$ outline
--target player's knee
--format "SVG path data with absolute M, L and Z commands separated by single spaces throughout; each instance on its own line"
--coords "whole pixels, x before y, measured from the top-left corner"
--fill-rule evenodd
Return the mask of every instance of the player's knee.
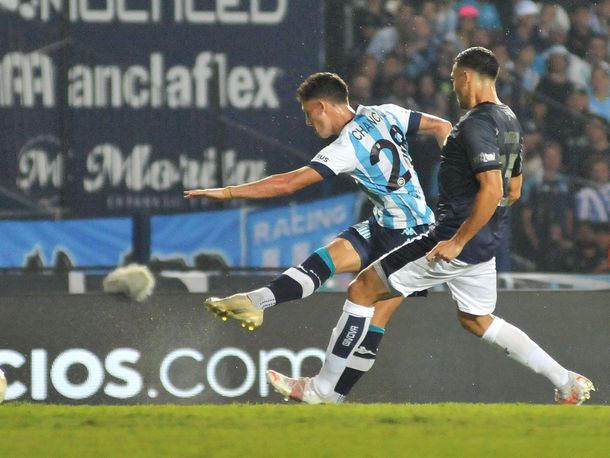
M 458 320 L 463 329 L 479 337 L 483 336 L 484 330 L 476 316 L 465 313 L 458 310 Z
M 356 279 L 352 281 L 348 288 L 348 296 L 349 300 L 358 304 L 372 304 L 377 301 L 384 298 L 385 287 L 373 270 L 366 269 L 358 275 Z
M 350 301 L 357 303 L 361 303 L 366 294 L 365 281 L 359 276 L 351 282 L 348 287 L 348 297 Z
M 462 328 L 467 331 L 473 333 L 474 328 L 472 322 L 469 320 L 461 316 L 458 316 L 458 320 Z

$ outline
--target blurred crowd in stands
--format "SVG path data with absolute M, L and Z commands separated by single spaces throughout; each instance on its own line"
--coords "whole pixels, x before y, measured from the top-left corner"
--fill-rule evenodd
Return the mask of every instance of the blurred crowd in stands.
M 514 206 L 510 269 L 516 271 L 583 272 L 610 273 L 610 0 L 535 2 L 528 0 L 419 0 L 352 0 L 353 20 L 348 75 L 352 105 L 391 103 L 440 116 L 455 123 L 461 114 L 453 95 L 450 74 L 454 55 L 471 46 L 484 46 L 494 51 L 501 65 L 497 86 L 499 97 L 515 111 L 522 125 L 524 134 L 523 192 L 521 201 Z M 435 177 L 440 153 L 431 140 L 418 139 L 415 149 L 416 163 L 422 164 L 426 194 L 433 203 L 438 193 Z

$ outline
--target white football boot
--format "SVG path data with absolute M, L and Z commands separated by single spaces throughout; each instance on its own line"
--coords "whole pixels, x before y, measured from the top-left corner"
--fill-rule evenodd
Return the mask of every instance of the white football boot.
M 268 382 L 273 386 L 274 390 L 284 397 L 285 402 L 291 399 L 308 404 L 319 404 L 327 402 L 315 393 L 312 386 L 312 379 L 307 377 L 291 378 L 273 370 L 267 370 L 266 375 Z
M 569 376 L 568 383 L 563 387 L 559 389 L 555 389 L 555 401 L 560 404 L 569 404 L 580 405 L 586 400 L 590 399 L 590 392 L 595 390 L 593 383 L 585 377 L 569 370 Z
M 225 298 L 220 298 L 212 297 L 205 300 L 204 304 L 207 309 L 212 311 L 224 321 L 230 318 L 240 321 L 243 327 L 247 328 L 251 331 L 263 324 L 263 311 L 255 306 L 245 293 L 239 293 Z

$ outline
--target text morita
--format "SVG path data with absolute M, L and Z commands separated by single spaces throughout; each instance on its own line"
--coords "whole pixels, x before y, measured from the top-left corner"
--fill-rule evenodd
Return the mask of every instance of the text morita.
M 275 84 L 282 71 L 279 67 L 247 66 L 229 66 L 226 53 L 199 52 L 191 66 L 179 65 L 167 66 L 164 55 L 159 52 L 150 54 L 147 65 L 120 66 L 111 64 L 97 65 L 75 64 L 68 71 L 68 103 L 71 107 L 85 109 L 110 108 L 130 108 L 134 109 L 153 108 L 186 109 L 194 108 L 205 109 L 212 105 L 212 96 L 217 92 L 220 106 L 241 109 L 277 109 L 280 105 Z M 45 54 L 36 52 L 32 53 L 11 52 L 4 55 L 0 62 L 0 107 L 41 107 L 51 108 L 57 105 L 57 69 L 52 59 Z M 218 71 L 217 81 L 213 77 L 215 67 Z

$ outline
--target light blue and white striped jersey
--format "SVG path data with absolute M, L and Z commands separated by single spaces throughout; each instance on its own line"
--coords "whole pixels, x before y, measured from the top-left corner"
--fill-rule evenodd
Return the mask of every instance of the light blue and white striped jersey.
M 309 165 L 325 177 L 346 173 L 353 177 L 374 205 L 374 216 L 381 226 L 393 229 L 402 229 L 434 222 L 434 214 L 427 204 L 417 175 L 413 167 L 406 136 L 418 130 L 422 114 L 391 104 L 376 106 L 359 106 L 353 119 L 346 124 L 335 141 L 320 151 Z

